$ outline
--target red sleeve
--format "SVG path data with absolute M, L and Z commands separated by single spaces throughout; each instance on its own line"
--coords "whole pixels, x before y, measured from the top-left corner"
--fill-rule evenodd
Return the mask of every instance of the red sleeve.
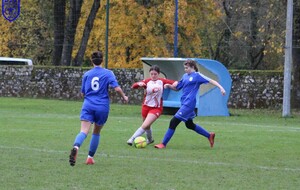
M 139 83 L 142 82 L 146 84 L 147 86 L 147 82 L 148 83 L 150 79 L 144 79 L 144 80 L 134 83 L 131 87 L 131 88 L 136 89 L 140 88 L 138 87 L 145 88 L 147 87 L 145 86 L 140 86 Z
M 139 87 L 138 83 L 140 82 L 137 82 L 135 83 L 130 87 L 134 89 L 140 88 Z

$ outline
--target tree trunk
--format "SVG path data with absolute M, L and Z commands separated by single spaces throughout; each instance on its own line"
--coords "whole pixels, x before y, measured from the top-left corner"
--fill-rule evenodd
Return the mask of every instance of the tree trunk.
M 218 44 L 214 56 L 215 54 L 214 59 L 218 60 L 223 63 L 226 67 L 229 67 L 230 63 L 230 56 L 228 52 L 230 52 L 230 47 L 229 43 L 231 38 L 231 33 L 230 28 L 234 26 L 231 25 L 232 19 L 232 13 L 230 12 L 230 8 L 228 8 L 228 2 L 224 0 L 222 3 L 223 7 L 226 16 L 226 20 L 225 18 L 227 28 L 225 28 L 218 42 Z
M 76 56 L 75 57 L 73 64 L 75 66 L 81 66 L 83 61 L 83 59 L 86 49 L 87 45 L 91 30 L 92 30 L 95 18 L 100 6 L 100 0 L 94 0 L 94 2 L 91 9 L 90 13 L 86 22 L 83 34 L 81 41 L 80 47 L 78 51 Z
M 52 64 L 57 66 L 60 65 L 61 65 L 61 59 L 63 47 L 64 39 L 64 32 L 65 16 L 66 0 L 54 0 L 54 48 L 52 60 Z
M 257 36 L 258 34 L 258 24 L 257 26 L 258 18 L 258 8 L 257 8 L 259 5 L 257 0 L 251 0 L 250 3 L 251 7 L 252 7 L 250 12 L 251 18 L 250 23 L 250 35 L 251 39 L 249 43 L 249 48 L 250 46 L 249 53 L 250 69 L 257 69 L 258 65 L 260 64 L 263 58 L 263 52 L 265 49 L 264 45 L 259 42 L 260 41 Z
M 76 30 L 80 16 L 83 0 L 70 0 L 70 12 L 68 17 L 68 21 L 66 26 L 65 31 L 64 41 L 62 54 L 61 61 L 62 65 L 69 66 L 71 65 L 72 53 L 73 48 L 75 39 Z
M 300 107 L 300 5 L 299 1 L 296 1 L 294 4 L 294 12 L 293 10 L 294 16 L 294 23 L 293 30 L 294 28 L 293 35 L 293 54 L 292 52 L 293 58 L 293 69 L 292 73 L 293 79 L 292 84 L 291 107 L 299 109 Z

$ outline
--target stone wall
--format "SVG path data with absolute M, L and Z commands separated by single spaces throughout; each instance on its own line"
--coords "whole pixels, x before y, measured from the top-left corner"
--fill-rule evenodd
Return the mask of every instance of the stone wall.
M 242 72 L 236 71 L 231 71 L 232 85 L 231 92 L 228 103 L 228 107 L 235 108 L 281 108 L 283 99 L 283 81 L 284 77 L 282 72 L 255 71 L 251 72 L 247 71 Z
M 0 66 L 0 96 L 5 97 L 20 97 L 43 98 L 70 100 L 81 100 L 80 92 L 81 82 L 81 78 L 84 72 L 91 68 L 50 67 L 35 66 L 33 67 Z M 283 88 L 283 74 L 280 72 L 259 72 L 255 71 L 251 72 L 243 71 L 231 71 L 232 83 L 232 88 L 228 104 L 229 108 L 279 108 L 282 106 Z M 141 104 L 143 96 L 143 90 L 133 90 L 130 88 L 133 82 L 143 79 L 143 69 L 113 69 L 121 87 L 130 99 L 130 104 Z M 121 103 L 121 99 L 112 89 L 110 95 L 112 103 Z

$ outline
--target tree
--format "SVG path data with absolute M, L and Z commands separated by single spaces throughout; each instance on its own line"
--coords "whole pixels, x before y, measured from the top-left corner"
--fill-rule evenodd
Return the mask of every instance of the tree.
M 198 57 L 216 59 L 223 63 L 227 68 L 236 69 L 282 69 L 285 25 L 285 6 L 283 1 L 273 0 L 266 1 L 250 0 L 208 0 L 204 1 L 194 0 L 179 1 L 178 40 L 178 57 Z M 21 14 L 19 18 L 12 23 L 7 24 L 4 18 L 0 16 L 0 50 L 2 56 L 15 56 L 32 58 L 36 64 L 73 65 L 79 66 L 88 62 L 91 51 L 97 50 L 104 50 L 105 44 L 106 14 L 106 6 L 100 4 L 100 0 L 89 1 L 85 0 L 51 0 L 47 1 L 39 0 L 27 0 L 22 3 Z M 172 57 L 174 49 L 174 16 L 175 6 L 174 1 L 158 0 L 114 0 L 110 5 L 109 56 L 108 68 L 135 68 L 142 67 L 140 57 Z M 95 8 L 99 5 L 97 13 Z
M 236 27 L 232 24 L 233 11 L 232 13 L 231 7 L 232 7 L 230 2 L 224 1 L 222 3 L 223 10 L 224 8 L 225 20 L 226 26 L 223 27 L 226 27 L 219 30 L 222 31 L 218 40 L 217 41 L 216 49 L 214 53 L 213 48 L 211 42 L 209 43 L 210 49 L 211 58 L 212 58 L 221 62 L 227 67 L 232 64 L 231 63 L 232 61 L 230 60 L 232 56 L 230 55 L 230 51 L 228 51 L 230 44 L 231 34 L 232 36 L 232 31 L 230 31 Z M 212 36 L 208 34 L 210 33 L 206 33 L 206 36 Z M 223 25 L 223 24 L 224 23 L 220 24 Z M 208 38 L 211 39 L 211 37 Z
M 77 25 L 80 18 L 81 13 L 81 9 L 83 1 L 84 0 L 70 0 L 70 8 L 69 13 L 68 20 L 66 24 L 64 35 L 64 40 L 62 52 L 61 63 L 62 65 L 69 66 L 71 65 L 72 55 L 73 48 L 75 39 Z
M 117 67 L 128 68 L 136 68 L 142 66 L 140 59 L 142 57 L 173 57 L 174 17 L 175 6 L 174 1 L 167 1 L 161 0 L 153 1 L 131 0 L 120 0 L 114 2 L 111 6 L 109 45 L 109 53 L 110 57 L 108 66 L 111 68 Z M 203 20 L 216 18 L 219 14 L 212 0 L 204 2 L 195 0 L 189 1 L 179 1 L 179 10 L 178 55 L 184 57 L 204 57 L 204 51 L 201 47 L 202 43 L 201 35 L 200 31 L 206 28 L 205 24 Z M 104 24 L 101 18 L 104 18 L 103 11 L 100 11 L 99 22 L 95 23 L 95 28 L 98 28 L 98 35 L 92 32 L 91 36 L 98 43 L 102 43 L 101 39 L 104 39 L 104 36 L 99 36 L 102 32 L 101 26 Z M 96 47 L 98 45 L 89 43 L 90 46 Z
M 34 64 L 46 65 L 51 62 L 52 40 L 52 32 L 53 22 L 48 15 L 51 15 L 51 1 L 36 0 L 24 1 L 26 2 L 21 1 L 21 9 L 20 16 L 14 21 L 10 23 L 2 17 L 0 17 L 0 29 L 1 33 L 0 38 L 0 52 L 1 56 L 18 57 L 22 57 L 29 58 L 33 60 Z
M 54 19 L 54 46 L 53 51 L 52 64 L 55 65 L 61 65 L 62 49 L 63 51 L 64 35 L 65 18 L 66 12 L 66 0 L 54 0 L 54 7 L 53 11 Z
M 94 0 L 90 13 L 86 22 L 81 41 L 79 49 L 75 57 L 73 66 L 81 66 L 83 61 L 83 60 L 87 45 L 90 34 L 93 28 L 95 18 L 100 6 L 100 0 Z
M 213 29 L 214 33 L 208 34 L 210 39 L 214 39 L 218 41 L 209 43 L 215 59 L 216 59 L 223 63 L 228 67 L 238 69 L 276 69 L 279 62 L 282 62 L 283 52 L 283 43 L 284 39 L 282 37 L 285 30 L 284 20 L 283 19 L 285 11 L 283 3 L 284 2 L 272 0 L 268 1 L 248 0 L 219 0 L 218 3 L 220 8 L 223 8 L 223 17 L 219 17 L 222 22 L 215 22 L 216 27 Z
M 55 23 L 54 38 L 54 43 L 53 64 L 56 65 L 63 65 L 68 66 L 72 65 L 76 66 L 81 66 L 82 64 L 87 45 L 91 31 L 92 31 L 95 19 L 100 6 L 100 0 L 94 0 L 88 17 L 84 24 L 84 23 L 80 23 L 80 20 L 84 20 L 85 14 L 82 18 L 82 10 L 83 0 L 70 0 L 68 11 L 68 19 L 66 24 L 64 23 L 66 12 L 66 0 L 54 0 L 54 19 Z M 81 30 L 81 25 L 83 24 L 85 25 L 82 35 L 81 39 L 76 38 Z M 78 49 L 77 53 L 74 59 L 72 64 L 72 56 L 74 53 L 74 49 Z M 79 46 L 76 46 L 76 41 L 80 40 L 81 42 Z M 86 1 L 87 6 L 91 5 L 90 1 Z

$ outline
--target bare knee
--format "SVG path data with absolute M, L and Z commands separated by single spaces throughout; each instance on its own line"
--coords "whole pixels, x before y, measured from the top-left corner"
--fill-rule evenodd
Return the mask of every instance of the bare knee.
M 101 129 L 104 127 L 96 124 L 94 124 L 93 133 L 94 134 L 100 134 L 101 130 Z

